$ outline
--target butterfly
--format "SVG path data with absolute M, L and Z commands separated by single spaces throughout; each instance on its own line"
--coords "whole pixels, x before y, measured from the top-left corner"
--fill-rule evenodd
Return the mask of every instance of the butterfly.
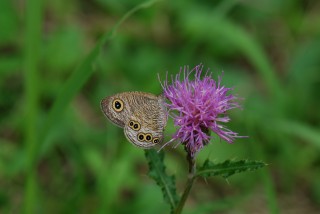
M 110 121 L 124 129 L 124 133 L 126 137 L 133 145 L 147 149 L 152 147 L 163 142 L 163 134 L 168 118 L 164 104 L 166 99 L 161 95 L 157 96 L 149 93 L 141 92 L 123 92 L 104 98 L 101 102 L 101 110 Z

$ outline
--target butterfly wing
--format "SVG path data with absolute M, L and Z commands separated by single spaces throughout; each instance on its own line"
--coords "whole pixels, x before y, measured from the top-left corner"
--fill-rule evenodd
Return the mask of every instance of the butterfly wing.
M 101 108 L 104 113 L 112 122 L 121 127 L 124 128 L 125 135 L 130 142 L 139 147 L 150 148 L 162 142 L 163 136 L 163 132 L 167 122 L 167 116 L 164 105 L 164 98 L 161 96 L 156 96 L 152 94 L 141 92 L 124 92 L 106 98 L 101 101 Z
M 167 121 L 167 116 L 164 105 L 164 101 L 161 96 L 157 96 L 150 94 L 144 93 L 142 94 L 137 94 L 134 100 L 134 105 L 131 105 L 131 110 L 132 114 L 128 122 L 125 126 L 124 131 L 127 138 L 130 142 L 139 147 L 150 148 L 156 145 L 161 143 L 163 140 L 163 134 Z
M 155 146 L 163 141 L 163 129 L 154 129 L 154 127 L 147 126 L 144 122 L 134 117 L 133 117 L 129 120 L 128 124 L 125 125 L 124 129 L 124 133 L 126 137 L 133 145 L 147 149 Z

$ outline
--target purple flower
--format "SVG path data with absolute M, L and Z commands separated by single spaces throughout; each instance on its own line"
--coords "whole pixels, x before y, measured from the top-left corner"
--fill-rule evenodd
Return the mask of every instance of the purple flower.
M 241 107 L 234 101 L 238 98 L 231 94 L 226 94 L 232 89 L 221 85 L 221 78 L 219 77 L 217 82 L 211 78 L 211 74 L 206 73 L 202 79 L 201 76 L 203 67 L 202 63 L 190 71 L 187 66 L 184 67 L 183 74 L 183 79 L 181 80 L 181 69 L 179 74 L 176 75 L 175 80 L 173 77 L 170 85 L 167 78 L 162 87 L 164 91 L 164 95 L 168 100 L 170 102 L 165 104 L 169 110 L 170 114 L 174 121 L 174 125 L 179 128 L 168 143 L 178 139 L 185 147 L 187 152 L 193 156 L 206 145 L 208 144 L 211 137 L 209 132 L 210 130 L 214 132 L 222 139 L 230 143 L 232 143 L 236 137 L 240 137 L 238 134 L 226 128 L 222 123 L 226 123 L 231 121 L 226 112 L 231 109 Z M 194 80 L 189 79 L 192 73 L 194 76 Z

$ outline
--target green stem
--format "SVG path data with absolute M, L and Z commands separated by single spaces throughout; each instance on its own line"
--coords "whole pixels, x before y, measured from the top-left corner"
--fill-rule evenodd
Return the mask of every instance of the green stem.
M 189 166 L 189 173 L 188 178 L 185 189 L 182 196 L 174 213 L 176 214 L 180 214 L 181 213 L 187 199 L 196 177 L 196 165 L 194 157 L 191 156 L 190 153 L 188 153 L 187 158 Z
M 179 214 L 181 213 L 184 206 L 187 198 L 188 198 L 189 194 L 194 182 L 195 178 L 194 176 L 190 177 L 189 177 L 187 182 L 186 187 L 183 193 L 181 200 L 180 200 L 176 210 L 175 209 L 175 214 Z

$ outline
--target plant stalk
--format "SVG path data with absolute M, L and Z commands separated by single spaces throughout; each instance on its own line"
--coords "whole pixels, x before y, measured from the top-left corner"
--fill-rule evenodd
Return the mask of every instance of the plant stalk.
M 174 213 L 176 214 L 180 214 L 181 213 L 187 199 L 196 177 L 196 167 L 195 158 L 189 153 L 187 153 L 187 159 L 189 167 L 189 171 L 188 178 L 185 189 L 182 196 Z

